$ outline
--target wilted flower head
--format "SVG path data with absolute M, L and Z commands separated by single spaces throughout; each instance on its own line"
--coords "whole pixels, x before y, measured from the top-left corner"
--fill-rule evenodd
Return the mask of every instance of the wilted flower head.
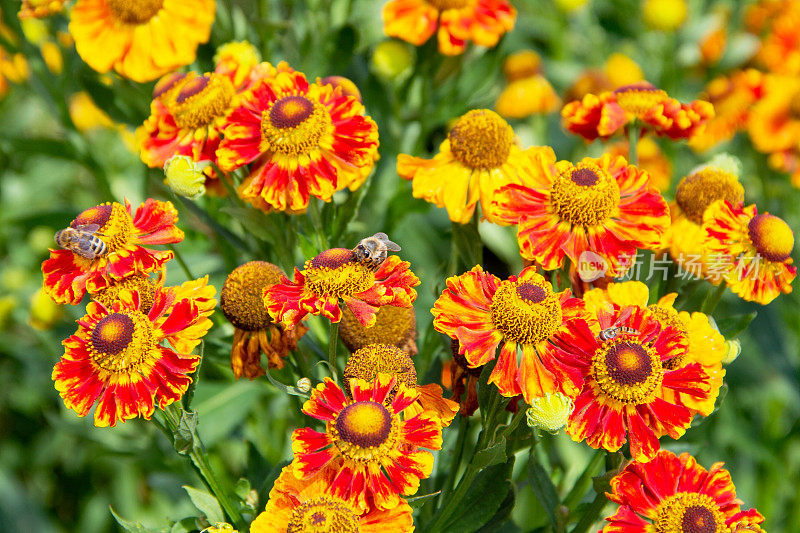
M 350 351 L 353 352 L 367 345 L 378 343 L 391 344 L 407 352 L 412 356 L 417 354 L 416 338 L 416 320 L 413 307 L 381 306 L 377 312 L 375 323 L 369 327 L 362 325 L 354 313 L 348 308 L 344 309 L 339 328 L 339 336 Z
M 273 322 L 263 303 L 263 294 L 266 287 L 278 282 L 283 276 L 283 272 L 275 265 L 262 261 L 251 261 L 236 268 L 227 276 L 221 292 L 220 306 L 224 315 L 235 327 L 231 353 L 231 364 L 234 374 L 238 378 L 245 376 L 251 379 L 264 375 L 265 371 L 261 363 L 261 353 L 266 354 L 269 368 L 284 368 L 284 357 L 297 347 L 297 342 L 306 332 L 308 328 L 300 322 L 293 327 L 281 326 Z

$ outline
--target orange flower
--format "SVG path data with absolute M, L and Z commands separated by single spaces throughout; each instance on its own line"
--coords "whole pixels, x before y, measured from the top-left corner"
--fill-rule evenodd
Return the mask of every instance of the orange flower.
M 557 331 L 568 329 L 572 320 L 584 314 L 581 300 L 570 297 L 569 291 L 554 293 L 550 284 L 532 267 L 525 268 L 520 274 L 503 281 L 475 266 L 472 271 L 447 279 L 447 287 L 432 308 L 435 329 L 458 341 L 458 353 L 464 356 L 470 368 L 481 366 L 497 358 L 497 362 L 489 378 L 489 383 L 495 384 L 504 396 L 512 397 L 521 394 L 528 403 L 547 392 L 562 391 L 573 395 L 580 387 L 581 383 L 574 373 L 565 372 L 551 354 L 548 341 Z M 518 359 L 518 351 L 523 353 Z
M 767 153 L 777 152 L 785 150 L 796 150 L 800 144 L 800 78 L 796 77 L 774 76 L 767 76 L 765 81 L 763 97 L 755 103 L 750 112 L 748 127 L 750 137 L 757 150 Z
M 250 63 L 236 64 L 237 58 L 226 58 L 218 63 L 215 72 L 200 75 L 194 72 L 186 74 L 170 74 L 164 77 L 156 84 L 150 108 L 151 114 L 137 130 L 136 134 L 140 149 L 140 155 L 143 162 L 153 169 L 163 167 L 167 160 L 176 155 L 186 155 L 196 162 L 208 162 L 217 163 L 216 154 L 221 138 L 221 132 L 231 111 L 237 106 L 240 94 L 246 91 L 259 79 L 273 76 L 279 71 L 292 70 L 283 62 L 276 68 L 268 63 L 262 63 L 251 66 Z M 207 167 L 204 172 L 210 177 L 216 177 L 212 167 Z
M 264 303 L 272 318 L 287 328 L 295 327 L 307 314 L 321 315 L 333 322 L 340 322 L 342 315 L 338 299 L 343 301 L 364 326 L 374 325 L 379 307 L 389 305 L 410 308 L 417 295 L 413 287 L 420 284 L 419 280 L 409 269 L 410 264 L 393 255 L 388 256 L 375 273 L 363 264 L 356 261 L 351 250 L 342 248 L 333 248 L 325 251 L 305 263 L 305 268 L 302 272 L 295 268 L 294 282 L 282 277 L 279 283 L 267 286 L 264 291 Z
M 294 474 L 301 479 L 312 479 L 316 476 L 334 474 L 328 490 L 330 495 L 347 501 L 352 507 L 363 510 L 371 508 L 391 509 L 401 504 L 400 494 L 409 495 L 417 491 L 420 480 L 429 476 L 433 465 L 433 456 L 428 450 L 439 450 L 442 444 L 441 427 L 437 417 L 429 412 L 408 416 L 404 413 L 419 395 L 402 384 L 398 384 L 393 399 L 389 400 L 389 396 L 396 386 L 395 378 L 380 373 L 371 385 L 360 379 L 350 380 L 351 399 L 329 378 L 317 386 L 303 406 L 303 413 L 326 423 L 325 432 L 318 432 L 308 428 L 296 429 L 292 436 L 294 458 L 293 462 Z
M 571 102 L 564 106 L 561 112 L 565 128 L 572 133 L 579 135 L 590 141 L 599 137 L 606 138 L 619 131 L 633 119 L 637 117 L 647 129 L 660 136 L 666 136 L 672 139 L 688 139 L 698 131 L 702 125 L 714 116 L 714 108 L 708 101 L 696 100 L 688 104 L 681 103 L 647 82 L 638 82 L 598 95 L 588 94 L 580 101 Z
M 77 0 L 71 11 L 69 30 L 74 39 L 78 53 L 88 65 L 102 74 L 113 69 L 121 75 L 138 82 L 150 81 L 179 67 L 190 64 L 195 60 L 197 46 L 209 39 L 211 27 L 214 20 L 216 4 L 214 0 Z
M 44 18 L 60 12 L 64 10 L 64 5 L 67 0 L 23 0 L 18 15 L 21 20 L 29 18 Z
M 438 40 L 439 51 L 444 54 L 455 55 L 463 53 L 468 40 L 482 46 L 494 47 L 502 35 L 513 28 L 516 17 L 516 9 L 506 0 L 391 0 L 383 6 L 382 16 L 386 35 L 399 38 L 418 46 L 423 45 L 436 31 Z
M 761 531 L 758 525 L 764 521 L 764 517 L 754 509 L 742 511 L 729 472 L 722 468 L 723 463 L 715 463 L 709 471 L 699 465 L 693 457 L 686 452 L 678 456 L 668 450 L 662 450 L 648 463 L 632 462 L 611 480 L 612 493 L 605 493 L 611 501 L 620 505 L 615 514 L 605 519 L 610 523 L 602 529 L 602 533 L 643 533 L 647 531 L 728 531 L 732 532 Z M 738 524 L 748 524 L 752 526 L 739 529 Z
M 721 76 L 714 79 L 706 86 L 706 99 L 714 106 L 715 116 L 706 122 L 705 127 L 698 131 L 689 141 L 689 146 L 698 151 L 705 151 L 720 143 L 730 139 L 739 131 L 746 127 L 753 105 L 761 99 L 764 93 L 765 74 L 754 69 L 747 69 L 734 72 L 727 76 Z
M 797 150 L 787 150 L 773 153 L 769 155 L 768 162 L 771 167 L 779 171 L 789 173 L 791 182 L 794 187 L 800 188 L 800 150 L 800 146 Z
M 270 263 L 262 261 L 252 261 L 239 266 L 230 273 L 226 279 L 221 292 L 220 305 L 222 312 L 235 328 L 231 352 L 231 366 L 237 379 L 243 376 L 252 379 L 265 374 L 261 361 L 261 353 L 266 354 L 269 368 L 283 369 L 285 358 L 289 352 L 297 348 L 297 342 L 309 329 L 301 323 L 292 328 L 282 327 L 272 321 L 263 303 L 264 289 L 269 285 L 279 282 L 284 275 L 278 267 Z
M 724 200 L 719 200 L 706 209 L 703 219 L 703 229 L 706 234 L 705 245 L 709 254 L 716 254 L 725 259 L 728 267 L 724 277 L 732 291 L 744 299 L 766 305 L 782 293 L 791 293 L 791 284 L 796 276 L 797 270 L 791 257 L 794 244 L 794 235 L 787 223 L 778 217 L 767 213 L 758 214 L 756 206 L 735 206 Z
M 585 158 L 575 166 L 566 160 L 556 163 L 554 154 L 550 151 L 550 156 L 535 179 L 523 185 L 508 185 L 498 191 L 494 204 L 497 216 L 506 222 L 518 224 L 517 238 L 523 258 L 536 262 L 546 270 L 560 269 L 566 255 L 578 267 L 582 253 L 587 252 L 597 254 L 606 264 L 605 275 L 622 275 L 630 266 L 638 248 L 654 249 L 669 225 L 669 211 L 666 203 L 659 193 L 648 184 L 649 180 L 647 173 L 627 163 L 624 158 L 605 155 L 599 159 Z
M 143 311 L 138 291 L 123 291 L 114 305 L 108 308 L 97 302 L 90 302 L 75 334 L 64 341 L 65 353 L 53 371 L 52 378 L 67 407 L 84 417 L 96 402 L 94 422 L 97 427 L 114 426 L 117 422 L 141 416 L 149 420 L 156 404 L 162 409 L 182 397 L 192 380 L 190 375 L 200 362 L 200 356 L 191 353 L 211 326 L 210 315 L 216 303 L 213 299 L 201 303 L 193 296 L 201 296 L 205 291 L 198 292 L 187 286 L 185 290 L 157 291 L 149 313 Z M 172 348 L 161 345 L 166 340 Z
M 249 173 L 237 190 L 241 198 L 259 209 L 302 212 L 307 208 L 310 195 L 329 202 L 335 191 L 360 185 L 373 168 L 378 146 L 377 124 L 366 114 L 363 105 L 354 97 L 344 95 L 340 88 L 308 82 L 301 72 L 279 72 L 276 76 L 261 79 L 241 98 L 240 105 L 228 116 L 222 141 L 216 154 L 221 170 L 230 171 L 252 163 Z
M 548 114 L 557 110 L 560 105 L 560 100 L 549 81 L 541 74 L 525 78 L 511 81 L 498 98 L 495 104 L 495 108 L 500 115 L 509 118 L 520 119 L 535 114 Z
M 149 199 L 132 214 L 130 204 L 126 199 L 125 206 L 118 203 L 106 203 L 86 210 L 76 217 L 61 236 L 71 248 L 50 251 L 50 258 L 42 263 L 45 290 L 56 302 L 78 304 L 87 291 L 94 293 L 125 278 L 138 274 L 147 274 L 161 269 L 173 256 L 172 251 L 162 251 L 145 248 L 141 245 L 163 244 L 180 242 L 183 238 L 183 232 L 175 226 L 177 219 L 177 211 L 171 203 Z M 92 257 L 85 257 L 86 251 L 81 249 L 90 237 L 103 242 L 102 250 L 93 240 L 96 253 L 92 253 Z M 88 234 L 88 225 L 99 226 L 95 233 Z
M 493 222 L 499 222 L 491 207 L 494 194 L 501 186 L 512 183 L 524 183 L 526 177 L 539 173 L 538 168 L 552 151 L 549 147 L 533 147 L 523 150 L 517 146 L 512 127 L 495 112 L 483 109 L 470 111 L 458 119 L 432 160 L 400 154 L 397 159 L 397 172 L 403 179 L 412 180 L 413 195 L 447 209 L 451 221 L 464 224 L 470 220 L 480 200 L 483 216 Z
M 800 6 L 795 2 L 790 2 L 770 21 L 768 32 L 762 43 L 756 58 L 769 71 L 776 74 L 791 76 L 800 75 L 800 37 L 796 29 L 800 23 Z
M 384 533 L 388 531 L 399 533 L 411 533 L 414 529 L 411 507 L 403 500 L 395 507 L 389 510 L 371 508 L 365 512 L 346 501 L 330 494 L 330 487 L 334 480 L 334 473 L 328 470 L 310 480 L 301 480 L 295 477 L 292 464 L 284 467 L 269 494 L 269 498 L 264 511 L 257 516 L 250 526 L 250 533 L 283 533 L 289 531 L 356 531 L 360 533 Z
M 704 416 L 711 414 L 726 372 L 722 367 L 722 361 L 727 354 L 724 337 L 715 329 L 709 316 L 699 312 L 689 313 L 684 311 L 678 312 L 673 306 L 677 293 L 670 293 L 661 298 L 654 304 L 648 306 L 649 296 L 649 289 L 644 283 L 637 281 L 611 283 L 604 289 L 593 289 L 586 292 L 583 297 L 587 310 L 595 315 L 609 304 L 617 305 L 622 308 L 632 306 L 646 307 L 660 323 L 662 330 L 671 327 L 678 331 L 686 345 L 686 350 L 663 362 L 664 369 L 673 370 L 695 363 L 699 363 L 708 380 L 710 386 L 708 396 L 699 401 L 696 397 L 682 393 L 678 390 L 664 389 L 665 398 L 672 403 L 679 403 Z M 596 332 L 600 331 L 598 326 Z
M 680 403 L 680 395 L 692 396 L 697 402 L 704 404 L 710 396 L 708 377 L 697 362 L 673 369 L 666 368 L 665 362 L 684 353 L 687 347 L 686 340 L 674 327 L 661 328 L 659 321 L 649 310 L 636 306 L 626 307 L 608 306 L 596 314 L 596 326 L 579 319 L 553 337 L 555 356 L 568 371 L 577 372 L 583 384 L 567 426 L 567 432 L 576 443 L 585 440 L 589 446 L 614 451 L 620 449 L 627 439 L 630 443 L 630 454 L 635 461 L 649 461 L 659 450 L 659 437 L 665 434 L 678 439 L 691 424 L 694 411 Z
M 408 353 L 392 345 L 377 343 L 363 347 L 351 354 L 347 361 L 344 371 L 345 389 L 349 396 L 348 382 L 355 377 L 372 383 L 380 372 L 397 378 L 398 383 L 402 383 L 419 394 L 419 398 L 407 408 L 407 415 L 412 416 L 427 411 L 433 412 L 439 419 L 443 427 L 448 427 L 459 410 L 459 404 L 443 397 L 443 391 L 441 387 L 435 384 L 419 385 L 413 361 Z

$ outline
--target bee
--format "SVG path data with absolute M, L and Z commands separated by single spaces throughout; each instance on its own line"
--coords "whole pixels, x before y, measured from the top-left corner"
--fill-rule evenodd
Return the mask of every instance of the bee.
M 100 227 L 96 224 L 87 224 L 74 227 L 68 227 L 57 232 L 54 237 L 55 242 L 62 248 L 67 249 L 78 255 L 87 259 L 93 260 L 107 254 L 108 250 L 104 241 L 94 234 Z
M 615 338 L 619 332 L 635 335 L 641 333 L 637 330 L 626 326 L 612 326 L 601 331 L 598 335 L 598 339 L 601 341 L 606 341 Z
M 355 257 L 356 261 L 368 267 L 375 272 L 387 257 L 387 251 L 401 251 L 400 246 L 389 240 L 388 236 L 384 233 L 377 233 L 369 237 L 365 238 L 360 241 L 352 251 Z

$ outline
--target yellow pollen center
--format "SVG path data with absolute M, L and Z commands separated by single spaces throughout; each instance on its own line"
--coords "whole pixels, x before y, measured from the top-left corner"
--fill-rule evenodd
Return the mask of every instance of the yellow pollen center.
M 214 74 L 195 77 L 183 82 L 170 108 L 176 123 L 180 128 L 193 130 L 210 125 L 216 119 L 224 117 L 228 110 L 235 93 L 232 83 L 227 77 Z
M 474 2 L 474 0 L 425 0 L 428 4 L 440 11 L 451 9 L 459 9 L 467 6 Z
M 99 320 L 89 335 L 89 348 L 95 364 L 103 370 L 111 374 L 141 374 L 143 366 L 151 364 L 152 360 L 151 352 L 157 344 L 154 338 L 152 325 L 147 317 L 142 313 L 137 311 L 126 313 L 112 313 Z
M 668 97 L 667 93 L 658 89 L 646 82 L 641 82 L 617 88 L 614 92 L 619 106 L 624 110 L 638 117 L 643 117 L 652 109 L 657 105 L 665 101 Z
M 660 360 L 653 349 L 641 345 L 628 335 L 624 334 L 604 343 L 593 356 L 591 371 L 599 389 L 606 395 L 620 402 L 635 405 L 651 402 L 654 397 L 656 389 L 661 383 L 663 372 Z
M 752 218 L 748 225 L 748 231 L 750 239 L 759 254 L 770 261 L 777 262 L 784 262 L 790 257 L 794 244 L 794 235 L 787 223 L 778 217 L 768 214 L 760 214 Z
M 552 335 L 562 322 L 562 310 L 558 297 L 540 275 L 535 280 L 517 283 L 504 280 L 492 299 L 491 314 L 493 325 L 509 340 L 523 344 L 536 344 L 543 341 Z
M 700 225 L 703 221 L 703 215 L 708 206 L 714 202 L 721 199 L 727 200 L 733 205 L 740 204 L 744 198 L 744 188 L 733 174 L 715 167 L 706 167 L 683 178 L 676 189 L 676 202 L 688 219 Z
M 374 274 L 365 266 L 354 261 L 352 251 L 347 249 L 338 248 L 325 251 L 306 263 L 304 273 L 306 277 L 306 286 L 310 291 L 319 296 L 333 296 L 337 297 L 350 296 L 365 291 L 374 285 L 375 281 Z
M 113 17 L 117 20 L 123 23 L 137 25 L 144 24 L 156 15 L 162 7 L 164 0 L 107 0 L 108 7 Z
M 335 427 L 339 437 L 343 441 L 359 448 L 368 448 L 377 447 L 384 443 L 390 435 L 392 427 L 392 416 L 386 407 L 379 403 L 372 401 L 361 401 L 346 406 L 339 414 L 335 422 Z
M 305 97 L 298 95 L 292 95 L 278 99 L 262 114 L 261 123 L 261 137 L 260 150 L 264 152 L 271 151 L 290 156 L 298 156 L 309 153 L 319 146 L 324 136 L 333 130 L 332 120 L 329 112 L 325 106 L 318 102 L 313 102 Z
M 155 295 L 156 285 L 148 276 L 136 274 L 115 283 L 101 290 L 97 293 L 92 293 L 92 299 L 101 303 L 107 308 L 111 308 L 113 304 L 119 300 L 120 292 L 124 290 L 135 290 L 138 292 L 140 301 L 140 309 L 143 313 L 147 313 L 151 310 Z
M 272 321 L 263 303 L 264 288 L 268 285 L 278 283 L 283 274 L 278 267 L 270 263 L 262 261 L 251 261 L 238 267 L 226 278 L 221 292 L 220 305 L 224 315 L 236 328 L 247 331 L 256 331 L 265 329 Z
M 390 374 L 395 377 L 397 381 L 394 389 L 391 394 L 387 396 L 387 402 L 391 403 L 398 386 L 401 382 L 413 390 L 417 385 L 417 376 L 413 361 L 408 353 L 393 345 L 385 344 L 371 344 L 356 351 L 348 358 L 344 372 L 345 390 L 350 397 L 349 380 L 355 378 L 359 378 L 369 382 L 373 382 L 378 373 Z
M 497 113 L 485 109 L 469 111 L 458 120 L 449 133 L 450 148 L 454 157 L 468 168 L 486 170 L 498 168 L 507 161 L 511 148 L 514 142 L 514 134 L 512 128 Z
M 305 502 L 293 509 L 286 531 L 288 533 L 359 533 L 358 516 L 348 504 L 340 499 L 329 496 L 322 496 Z
M 601 224 L 613 214 L 620 201 L 620 191 L 615 179 L 606 171 L 595 165 L 581 163 L 576 166 L 571 166 L 555 178 L 551 191 L 551 202 L 555 214 L 565 221 L 577 226 L 592 226 Z
M 133 225 L 133 220 L 123 205 L 116 203 L 107 203 L 88 209 L 76 217 L 70 225 L 74 228 L 89 224 L 95 224 L 101 227 L 92 235 L 101 239 L 107 247 L 107 253 L 112 253 L 127 246 L 135 229 Z
M 719 507 L 710 496 L 703 494 L 682 492 L 664 499 L 658 506 L 654 523 L 656 533 L 722 533 L 726 531 L 725 518 Z
M 374 326 L 368 327 L 363 326 L 349 309 L 344 309 L 339 328 L 340 337 L 351 352 L 371 344 L 390 344 L 405 349 L 413 343 L 416 330 L 415 316 L 413 308 L 409 308 L 386 305 L 379 308 Z

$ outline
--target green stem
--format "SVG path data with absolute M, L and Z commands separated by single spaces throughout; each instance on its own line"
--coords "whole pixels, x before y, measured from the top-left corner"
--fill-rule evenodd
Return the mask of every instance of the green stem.
M 572 529 L 571 533 L 585 533 L 597 519 L 608 501 L 604 494 L 597 494 L 593 501 L 589 504 L 577 525 Z
M 311 199 L 307 209 L 307 214 L 316 234 L 319 248 L 321 252 L 331 247 L 321 221 L 321 211 L 319 205 L 320 201 L 315 199 Z
M 193 442 L 188 451 L 188 456 L 196 470 L 203 480 L 209 490 L 213 493 L 235 528 L 241 531 L 246 531 L 247 526 L 241 514 L 215 475 L 209 463 L 205 448 L 197 433 L 193 430 L 192 434 Z M 179 406 L 173 402 L 164 411 L 164 417 L 173 439 L 179 429 L 180 417 Z
M 629 135 L 629 155 L 628 160 L 631 165 L 638 165 L 638 142 L 640 134 L 640 127 L 634 118 L 634 121 L 630 124 L 628 133 Z
M 726 282 L 723 279 L 717 287 L 710 288 L 702 305 L 701 312 L 707 315 L 712 315 L 722 297 L 727 286 Z
M 333 380 L 337 382 L 337 370 L 336 355 L 338 344 L 338 334 L 339 322 L 331 322 L 330 329 L 329 344 L 328 355 L 329 369 Z
M 457 441 L 455 447 L 455 455 L 442 490 L 442 494 L 449 494 L 452 492 L 454 485 L 456 476 L 458 472 L 463 455 L 466 442 L 466 438 L 469 432 L 469 416 L 462 416 L 460 417 Z
M 581 475 L 575 482 L 572 488 L 565 498 L 563 504 L 569 508 L 576 506 L 582 499 L 584 495 L 589 489 L 592 483 L 592 478 L 604 460 L 605 454 L 604 450 L 600 449 L 595 452 Z
M 174 253 L 174 256 L 182 269 L 188 280 L 192 280 L 196 279 L 192 274 L 187 264 L 184 260 L 181 254 L 175 247 L 173 244 L 167 244 L 168 248 Z

